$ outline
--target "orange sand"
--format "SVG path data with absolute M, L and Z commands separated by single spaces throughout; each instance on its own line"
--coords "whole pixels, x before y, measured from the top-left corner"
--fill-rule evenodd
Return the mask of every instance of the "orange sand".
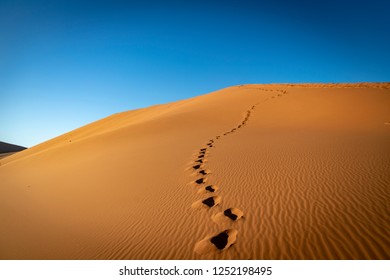
M 36 146 L 0 160 L 0 259 L 390 259 L 390 84 L 378 84 L 247 85 L 233 87 L 182 101 L 116 114 Z

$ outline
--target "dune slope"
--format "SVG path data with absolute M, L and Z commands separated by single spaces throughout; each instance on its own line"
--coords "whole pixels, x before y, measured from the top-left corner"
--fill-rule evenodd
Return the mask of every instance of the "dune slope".
M 21 152 L 0 160 L 0 259 L 388 259 L 390 255 L 389 221 L 390 181 L 390 84 L 322 84 L 287 85 L 249 85 L 232 87 L 187 100 L 116 114 Z

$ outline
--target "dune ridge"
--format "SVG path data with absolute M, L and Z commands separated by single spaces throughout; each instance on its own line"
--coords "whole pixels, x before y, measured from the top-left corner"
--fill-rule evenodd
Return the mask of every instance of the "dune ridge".
M 0 259 L 390 259 L 389 233 L 390 139 L 389 123 L 390 93 L 388 83 L 375 84 L 321 85 L 247 85 L 235 86 L 187 100 L 116 114 L 21 152 L 0 160 Z

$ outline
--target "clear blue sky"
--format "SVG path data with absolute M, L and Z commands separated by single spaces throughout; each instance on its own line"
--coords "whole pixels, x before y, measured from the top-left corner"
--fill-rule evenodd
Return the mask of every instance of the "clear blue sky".
M 29 147 L 96 120 L 117 112 L 184 99 L 233 85 L 248 83 L 329 82 L 390 81 L 390 1 L 346 1 L 340 0 L 308 1 L 268 0 L 248 1 L 244 0 L 204 1 L 135 1 L 113 0 L 109 1 L 57 0 L 0 0 L 0 140 Z

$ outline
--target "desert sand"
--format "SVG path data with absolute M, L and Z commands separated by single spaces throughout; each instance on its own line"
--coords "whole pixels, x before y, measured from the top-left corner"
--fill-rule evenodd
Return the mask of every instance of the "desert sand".
M 0 259 L 390 259 L 390 83 L 361 83 L 357 84 L 309 84 L 249 85 L 235 86 L 186 100 L 116 114 L 0 160 Z

